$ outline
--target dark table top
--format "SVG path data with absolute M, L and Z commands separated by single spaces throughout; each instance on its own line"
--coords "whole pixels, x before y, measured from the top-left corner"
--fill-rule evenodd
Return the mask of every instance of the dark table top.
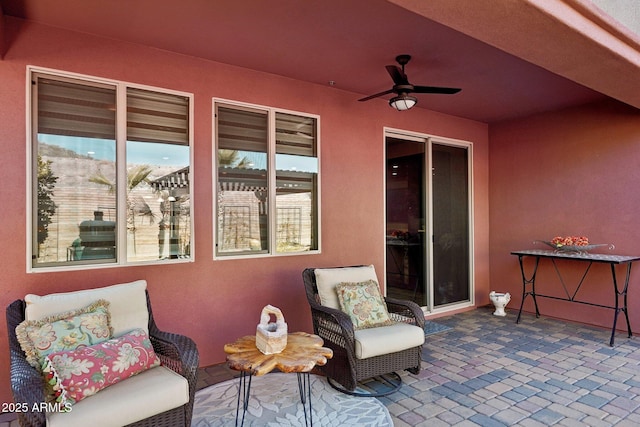
M 602 254 L 582 252 L 563 252 L 552 250 L 519 250 L 510 252 L 513 255 L 543 257 L 561 259 L 570 259 L 586 261 L 619 264 L 632 262 L 640 260 L 640 256 L 634 256 L 610 254 Z

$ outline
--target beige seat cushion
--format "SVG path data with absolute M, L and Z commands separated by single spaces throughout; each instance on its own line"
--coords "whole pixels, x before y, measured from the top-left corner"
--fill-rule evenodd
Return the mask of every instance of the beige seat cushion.
M 73 405 L 71 412 L 51 412 L 47 414 L 47 427 L 112 427 L 123 426 L 178 407 L 188 402 L 189 398 L 189 389 L 187 380 L 166 367 L 160 366 L 143 372 L 107 388 Z
M 358 330 L 355 331 L 355 349 L 356 357 L 360 359 L 364 359 L 385 354 L 393 353 L 422 345 L 425 341 L 425 337 L 423 329 L 414 325 L 400 322 L 389 326 L 384 326 Z
M 341 309 L 337 293 L 335 288 L 339 283 L 350 282 L 356 283 L 372 280 L 379 284 L 373 264 L 368 266 L 352 267 L 330 268 L 316 269 L 314 270 L 318 292 L 321 304 L 328 307 L 340 310 Z
M 147 285 L 145 280 L 138 281 L 99 288 L 63 293 L 57 293 L 41 296 L 30 294 L 25 296 L 26 307 L 25 312 L 25 320 L 40 320 L 46 317 L 65 312 L 85 307 L 101 298 L 110 302 L 110 320 L 114 336 L 117 337 L 134 329 L 142 328 L 148 334 L 148 312 L 145 292 Z

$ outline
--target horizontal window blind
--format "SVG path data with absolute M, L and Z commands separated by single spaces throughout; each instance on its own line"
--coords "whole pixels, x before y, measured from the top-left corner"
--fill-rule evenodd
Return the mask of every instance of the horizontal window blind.
M 217 125 L 218 149 L 224 149 L 244 151 L 263 152 L 267 152 L 268 130 L 268 117 L 266 112 L 260 112 L 237 109 L 232 109 L 218 106 L 217 111 Z
M 312 157 L 316 157 L 316 119 L 308 117 L 296 116 L 284 113 L 276 113 L 276 152 L 279 154 L 286 154 L 307 156 Z
M 132 141 L 166 143 L 188 145 L 189 141 L 189 99 L 183 96 L 156 92 L 134 88 L 127 88 L 127 140 Z
M 37 76 L 33 83 L 37 85 L 37 99 L 38 103 L 37 120 L 37 133 L 44 134 L 108 139 L 115 140 L 116 124 L 116 92 L 114 88 L 76 84 L 62 80 L 53 80 Z

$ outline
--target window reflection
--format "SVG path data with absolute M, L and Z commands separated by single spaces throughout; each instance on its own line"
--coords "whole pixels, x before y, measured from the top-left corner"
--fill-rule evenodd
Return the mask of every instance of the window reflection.
M 113 262 L 133 262 L 190 257 L 191 237 L 190 196 L 190 100 L 188 96 L 134 88 L 116 83 L 101 83 L 34 72 L 32 90 L 33 157 L 32 162 L 33 202 L 31 259 L 33 267 Z M 126 122 L 116 122 L 117 111 L 126 109 Z M 126 91 L 126 102 L 117 101 L 117 91 Z M 123 152 L 126 164 L 119 163 Z M 127 255 L 118 260 L 118 254 Z M 127 201 L 119 205 L 118 200 Z

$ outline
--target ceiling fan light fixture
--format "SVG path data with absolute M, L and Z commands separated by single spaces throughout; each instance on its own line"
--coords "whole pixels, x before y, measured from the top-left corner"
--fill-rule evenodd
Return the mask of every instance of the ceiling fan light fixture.
M 402 93 L 397 96 L 389 100 L 389 105 L 393 108 L 399 111 L 403 111 L 411 109 L 417 102 L 417 98 L 409 95 L 405 93 Z

